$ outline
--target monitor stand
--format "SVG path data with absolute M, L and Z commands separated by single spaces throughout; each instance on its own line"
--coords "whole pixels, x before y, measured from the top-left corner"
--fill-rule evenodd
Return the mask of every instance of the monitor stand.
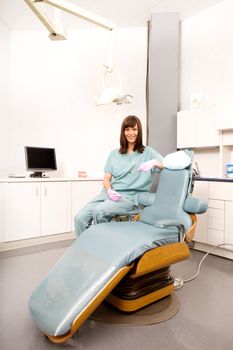
M 35 172 L 31 174 L 30 173 L 30 177 L 36 178 L 40 178 L 44 177 L 42 172 L 37 171 Z

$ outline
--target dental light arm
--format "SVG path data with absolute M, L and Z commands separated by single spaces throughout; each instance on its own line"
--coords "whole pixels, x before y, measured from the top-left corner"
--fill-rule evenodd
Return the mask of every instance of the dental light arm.
M 51 33 L 50 38 L 53 40 L 62 40 L 66 39 L 64 33 L 55 25 L 51 23 L 43 13 L 43 12 L 36 7 L 36 3 L 43 2 L 55 7 L 68 13 L 76 16 L 98 25 L 108 30 L 112 30 L 116 28 L 116 25 L 112 22 L 97 15 L 93 13 L 83 9 L 75 5 L 70 3 L 66 0 L 24 0 L 31 9 L 42 23 L 49 31 Z
M 113 53 L 114 49 L 115 33 L 116 25 L 112 22 L 91 12 L 81 8 L 73 4 L 66 0 L 24 0 L 37 17 L 50 33 L 49 38 L 52 40 L 66 40 L 66 35 L 63 26 L 58 17 L 56 21 L 51 22 L 38 6 L 38 3 L 45 3 L 54 7 L 57 11 L 61 10 L 78 17 L 100 26 L 105 29 L 111 31 L 110 35 L 111 33 L 109 48 L 109 56 L 108 61 L 106 66 L 105 64 L 106 71 L 104 77 L 104 81 L 107 73 L 112 74 L 115 68 L 113 62 Z M 98 98 L 96 102 L 96 106 L 108 104 L 113 102 L 119 105 L 126 103 L 131 103 L 134 95 L 123 93 L 120 76 L 117 71 L 119 82 L 117 86 L 114 85 L 104 89 L 102 93 Z
M 50 35 L 49 37 L 53 40 L 64 40 L 66 39 L 64 31 L 62 28 L 58 28 L 55 24 L 51 22 L 43 12 L 43 11 L 36 6 L 34 0 L 24 0 L 37 17 L 41 22 L 47 29 L 50 33 Z

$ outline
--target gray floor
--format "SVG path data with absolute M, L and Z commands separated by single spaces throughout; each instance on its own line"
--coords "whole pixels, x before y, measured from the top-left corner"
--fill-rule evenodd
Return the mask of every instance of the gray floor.
M 175 292 L 181 303 L 180 312 L 174 318 L 159 324 L 148 326 L 127 326 L 112 324 L 106 324 L 88 320 L 84 324 L 80 329 L 77 335 L 64 345 L 58 345 L 50 343 L 35 326 L 30 317 L 27 306 L 29 297 L 35 286 L 65 251 L 67 247 L 68 243 L 60 243 L 67 246 L 59 247 L 45 248 L 41 251 L 34 252 L 24 251 L 19 255 L 9 254 L 1 255 L 0 260 L 0 350 L 48 350 L 52 349 L 129 350 L 147 350 L 151 349 L 172 350 L 182 350 L 186 349 L 195 350 L 233 350 L 233 261 L 209 255 L 204 262 L 199 277 L 193 281 L 186 284 L 180 289 Z M 190 260 L 177 264 L 173 268 L 173 275 L 188 278 L 196 272 L 197 265 L 204 254 L 200 252 L 192 251 Z

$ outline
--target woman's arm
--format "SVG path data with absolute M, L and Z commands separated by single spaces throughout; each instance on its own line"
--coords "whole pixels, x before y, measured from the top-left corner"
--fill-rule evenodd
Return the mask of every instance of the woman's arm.
M 152 159 L 150 160 L 145 162 L 141 164 L 138 170 L 142 172 L 146 172 L 154 168 L 163 169 L 163 164 L 159 161 L 156 160 L 156 159 Z
M 112 174 L 110 173 L 105 173 L 103 181 L 103 185 L 107 192 L 108 189 L 111 189 L 111 182 Z
M 111 186 L 111 182 L 112 174 L 110 173 L 105 173 L 103 183 L 104 187 L 106 190 L 108 196 L 111 200 L 116 202 L 120 200 L 121 198 L 121 194 L 113 190 L 112 190 Z
M 164 167 L 162 163 L 162 162 L 157 161 L 157 164 L 154 166 L 160 169 L 161 171 Z

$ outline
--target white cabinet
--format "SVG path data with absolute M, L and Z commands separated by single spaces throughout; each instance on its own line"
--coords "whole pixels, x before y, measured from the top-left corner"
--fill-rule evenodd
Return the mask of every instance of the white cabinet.
M 233 201 L 226 201 L 225 204 L 225 243 L 232 244 L 233 244 L 233 206 Z M 226 246 L 227 249 L 229 249 L 233 250 L 233 247 L 231 246 Z
M 232 95 L 233 87 L 232 74 L 229 74 L 226 78 L 221 80 L 225 83 L 223 83 L 222 86 L 218 87 L 217 99 L 216 108 L 216 114 L 217 118 L 216 123 L 217 128 L 221 130 L 233 129 L 233 108 L 232 101 L 233 93 Z
M 0 242 L 4 240 L 5 224 L 5 206 L 6 200 L 5 202 L 6 193 L 6 189 L 7 185 L 3 183 L 0 183 Z
M 177 113 L 177 148 L 181 148 L 196 147 L 197 139 L 197 121 L 195 111 L 192 111 L 189 110 L 185 111 L 181 111 Z
M 6 241 L 10 241 L 19 239 L 23 239 L 40 236 L 40 183 L 9 183 L 8 186 L 8 191 L 6 205 L 6 230 L 4 240 Z
M 208 107 L 210 108 L 206 108 L 181 111 L 177 113 L 177 148 L 181 148 L 192 147 L 192 148 L 199 147 L 211 147 L 219 145 L 219 133 L 216 127 L 215 116 L 215 111 L 213 107 Z
M 198 215 L 197 222 L 198 220 L 197 228 L 194 240 L 201 243 L 206 243 L 210 245 L 217 245 L 226 243 L 233 244 L 233 233 L 232 229 L 233 225 L 233 182 L 202 181 L 196 181 L 194 187 L 194 196 L 202 198 L 208 201 L 208 208 L 207 213 Z M 233 247 L 229 246 L 225 246 L 224 248 L 229 250 L 233 250 Z
M 41 183 L 40 191 L 41 193 L 41 235 L 48 235 L 62 233 L 71 231 L 71 195 L 70 182 L 52 182 L 48 183 Z
M 86 180 L 78 182 L 72 182 L 72 191 L 71 189 L 72 197 L 72 229 L 74 229 L 74 220 L 73 220 L 75 216 L 80 210 L 82 208 L 91 200 L 96 196 L 99 194 L 103 187 L 103 182 L 102 180 L 98 181 L 91 181 Z
M 208 220 L 207 213 L 202 213 L 204 214 L 197 215 L 197 225 L 194 240 L 200 242 L 207 243 L 207 235 L 208 225 L 207 218 Z M 204 201 L 208 202 L 208 181 L 195 181 L 194 186 L 193 196 L 199 198 L 203 199 Z
M 208 218 L 207 220 L 208 224 L 207 237 L 207 243 L 212 245 L 216 245 L 223 244 L 224 242 L 224 225 L 225 227 L 224 218 L 225 212 L 224 207 L 225 209 L 224 201 L 220 200 L 214 200 L 209 198 L 208 203 L 208 209 L 207 214 Z
M 48 235 L 71 231 L 71 203 L 70 182 L 27 182 L 23 183 L 9 183 L 6 199 L 6 225 L 4 241 L 9 241 L 37 237 L 43 235 Z

